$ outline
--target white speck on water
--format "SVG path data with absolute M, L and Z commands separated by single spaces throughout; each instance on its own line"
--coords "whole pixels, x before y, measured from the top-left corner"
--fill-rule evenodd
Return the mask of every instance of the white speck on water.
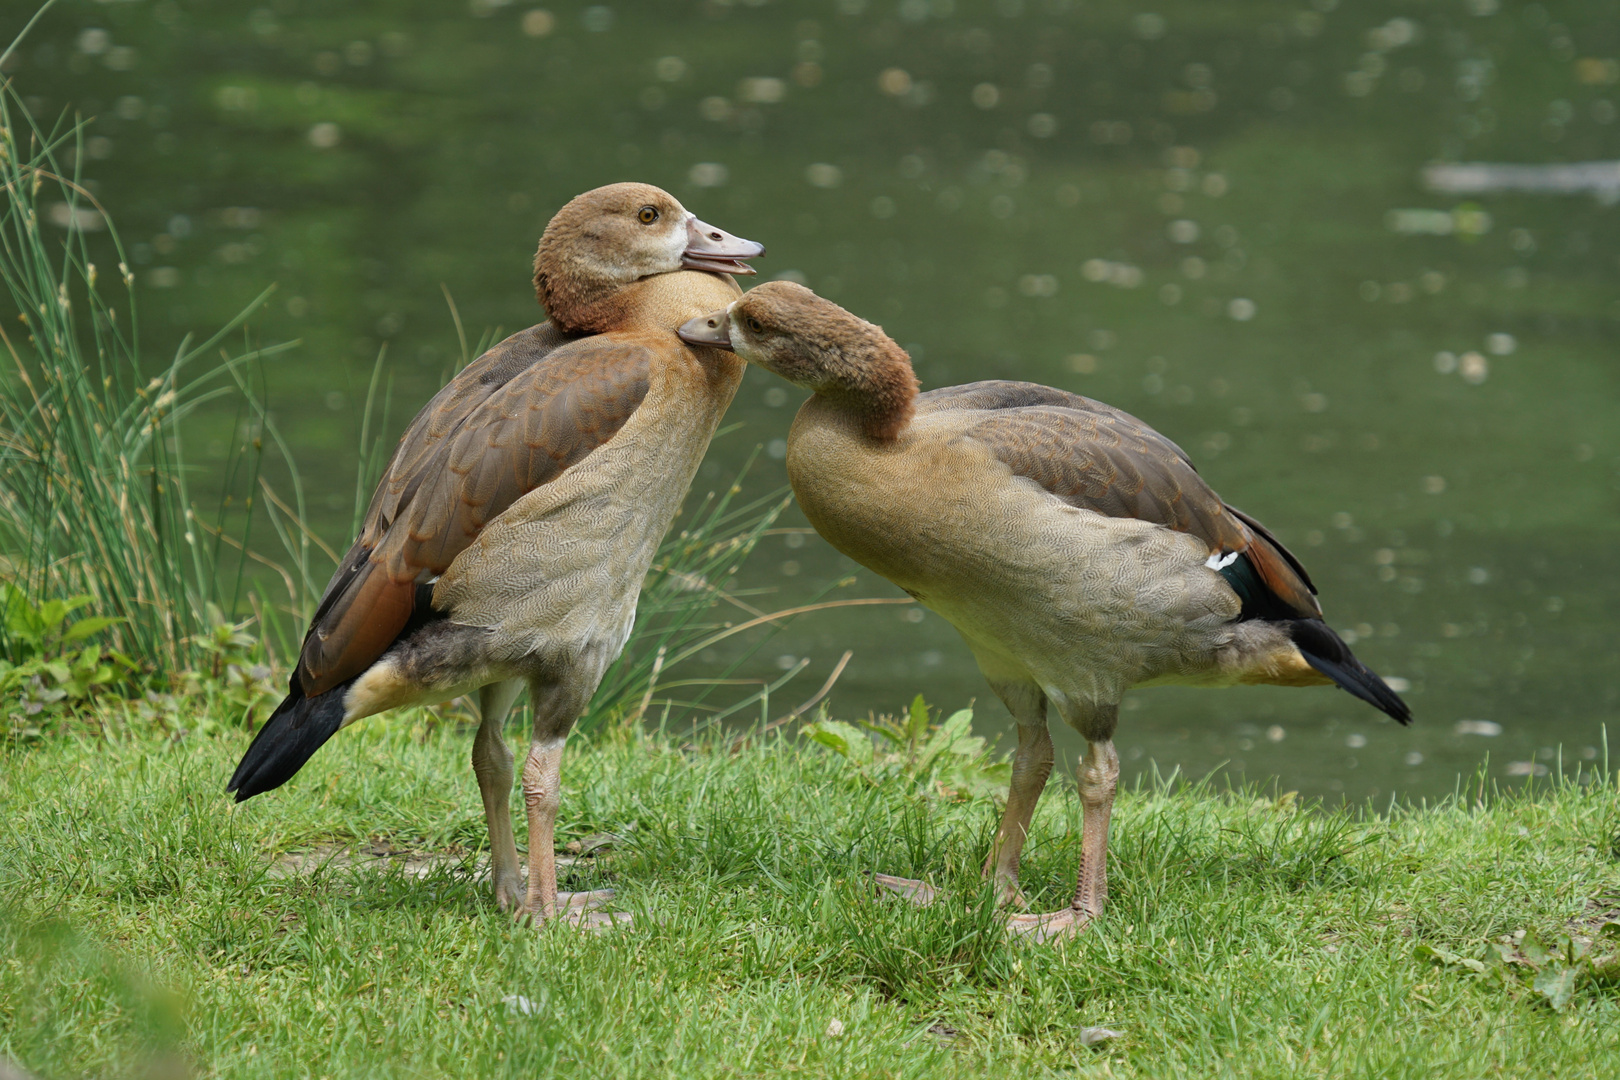
M 724 164 L 709 162 L 699 162 L 690 167 L 688 178 L 695 187 L 710 188 L 723 186 L 729 178 L 729 170 Z
M 843 173 L 838 166 L 826 163 L 814 163 L 807 167 L 805 174 L 807 182 L 812 186 L 825 189 L 832 189 L 841 185 L 843 178 Z
M 786 83 L 781 79 L 773 77 L 751 77 L 743 79 L 739 84 L 738 95 L 740 100 L 757 104 L 774 104 L 783 100 L 786 90 Z
M 1464 719 L 1456 722 L 1453 729 L 1455 734 L 1462 735 L 1474 735 L 1492 737 L 1500 735 L 1503 729 L 1500 724 L 1486 720 L 1476 720 Z
M 1365 735 L 1359 734 L 1351 734 L 1345 739 L 1345 744 L 1348 748 L 1355 749 L 1359 749 L 1367 746 L 1367 739 Z
M 341 128 L 336 123 L 328 122 L 320 122 L 311 127 L 308 133 L 308 139 L 311 145 L 319 149 L 329 149 L 338 145 L 341 141 L 342 135 Z

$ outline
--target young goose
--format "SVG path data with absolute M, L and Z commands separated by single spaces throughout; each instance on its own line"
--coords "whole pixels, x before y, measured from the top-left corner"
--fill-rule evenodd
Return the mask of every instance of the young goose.
M 470 364 L 426 405 L 404 434 L 368 509 L 363 528 L 328 585 L 303 644 L 287 697 L 261 729 L 228 784 L 239 802 L 285 783 L 338 728 L 385 710 L 478 692 L 483 719 L 471 752 L 490 835 L 492 880 L 500 906 L 543 920 L 558 914 L 553 844 L 564 740 L 630 633 L 641 582 L 743 373 L 744 364 L 724 349 L 685 346 L 673 332 L 683 321 L 741 295 L 729 273 L 754 273 L 744 262 L 765 249 L 706 225 L 657 187 L 623 182 L 587 192 L 565 205 L 546 227 L 535 260 L 533 281 L 550 321 L 512 335 Z M 509 812 L 514 759 L 501 734 L 503 717 L 526 685 L 534 707 L 534 729 L 521 780 L 529 827 L 527 888 L 519 870 Z M 563 915 L 575 921 L 599 921 L 579 910 L 607 897 L 576 893 L 563 899 Z
M 1405 724 L 1411 717 L 1403 701 L 1326 626 L 1304 568 L 1255 520 L 1227 505 L 1202 481 L 1184 452 L 1139 420 L 1099 402 L 1036 384 L 995 380 L 920 393 L 907 354 L 879 329 L 794 283 L 763 283 L 720 311 L 687 323 L 678 332 L 689 343 L 727 349 L 815 393 L 797 414 L 788 439 L 787 470 L 800 506 L 820 534 L 845 554 L 892 581 L 956 626 L 1019 726 L 1010 794 L 984 873 L 998 877 L 1010 902 L 1019 902 L 1016 874 L 1029 823 L 1054 761 L 1045 712 L 1049 703 L 1089 744 L 1078 776 L 1083 815 L 1081 860 L 1073 903 L 1057 913 L 1013 916 L 1011 927 L 1043 938 L 1074 932 L 1102 911 L 1106 896 L 1105 847 L 1119 764 L 1112 740 L 1124 691 L 1141 685 L 1336 684 Z M 925 903 L 933 894 L 925 884 L 879 875 L 879 881 Z

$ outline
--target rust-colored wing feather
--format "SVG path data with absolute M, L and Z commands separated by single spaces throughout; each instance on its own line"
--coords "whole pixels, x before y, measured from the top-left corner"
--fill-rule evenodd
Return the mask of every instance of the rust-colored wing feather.
M 1072 505 L 1109 516 L 1147 520 L 1201 538 L 1213 554 L 1240 553 L 1272 595 L 1294 617 L 1321 618 L 1313 587 L 1299 562 L 1256 521 L 1226 505 L 1202 479 L 1181 448 L 1131 415 L 1085 397 L 1034 384 L 990 381 L 919 395 L 919 414 L 945 410 L 980 410 L 985 415 L 965 428 L 963 434 L 986 445 L 1016 475 L 1024 477 Z
M 387 650 L 418 612 L 418 586 L 444 571 L 488 523 L 522 497 L 580 462 L 617 433 L 644 400 L 653 353 L 649 343 L 628 336 L 608 335 L 569 340 L 546 324 L 505 340 L 465 369 L 430 402 L 407 429 L 374 496 L 360 534 L 330 582 L 304 642 L 297 673 L 304 694 L 313 697 L 363 672 Z

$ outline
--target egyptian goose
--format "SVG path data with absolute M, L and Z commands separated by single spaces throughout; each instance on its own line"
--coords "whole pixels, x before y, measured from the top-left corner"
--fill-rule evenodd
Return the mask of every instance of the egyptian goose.
M 1009 797 L 984 873 L 1001 881 L 1006 901 L 1018 904 L 1017 867 L 1031 817 L 1054 762 L 1046 715 L 1048 703 L 1088 741 L 1078 777 L 1083 819 L 1078 885 L 1070 907 L 1054 913 L 1014 915 L 1010 927 L 1043 938 L 1076 932 L 1105 906 L 1107 832 L 1119 768 L 1112 740 L 1124 691 L 1140 685 L 1336 684 L 1404 724 L 1411 718 L 1404 702 L 1326 625 L 1305 569 L 1259 522 L 1223 503 L 1177 446 L 1132 416 L 1082 396 L 1026 382 L 988 381 L 919 393 L 908 355 L 879 329 L 796 284 L 772 281 L 678 331 L 689 345 L 725 348 L 813 392 L 790 428 L 786 467 L 800 507 L 821 535 L 842 552 L 895 583 L 956 627 L 1019 726 Z M 879 882 L 927 903 L 933 891 L 921 882 L 878 875 Z
M 260 730 L 228 784 L 239 802 L 283 784 L 341 727 L 382 711 L 478 692 L 482 719 L 471 752 L 489 830 L 493 887 L 500 906 L 540 921 L 559 915 L 553 847 L 564 740 L 631 631 L 640 585 L 746 367 L 725 349 L 685 346 L 673 332 L 683 321 L 741 295 L 730 274 L 754 272 L 743 262 L 765 249 L 700 222 L 667 192 L 644 184 L 621 182 L 573 198 L 547 225 L 535 257 L 533 281 L 550 320 L 511 336 L 471 363 L 426 405 L 404 434 L 371 501 L 363 528 L 328 585 L 302 646 L 286 698 Z M 534 728 L 521 779 L 529 829 L 527 887 L 520 874 L 509 813 L 514 757 L 502 738 L 502 720 L 525 686 L 534 706 Z M 564 894 L 561 915 L 579 923 L 603 920 L 582 910 L 607 898 L 601 894 Z

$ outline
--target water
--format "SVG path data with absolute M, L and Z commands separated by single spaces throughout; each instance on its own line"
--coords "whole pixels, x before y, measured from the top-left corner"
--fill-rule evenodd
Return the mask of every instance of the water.
M 581 189 L 632 177 L 666 186 L 703 218 L 769 246 L 763 276 L 795 276 L 881 325 L 911 350 L 925 387 L 989 377 L 1027 378 L 1086 393 L 1133 412 L 1181 443 L 1224 497 L 1265 521 L 1311 568 L 1330 619 L 1375 669 L 1407 681 L 1418 724 L 1403 731 L 1337 690 L 1146 690 L 1128 699 L 1118 740 L 1129 770 L 1227 771 L 1316 795 L 1382 799 L 1445 794 L 1482 762 L 1502 781 L 1598 756 L 1602 726 L 1620 716 L 1613 624 L 1620 497 L 1620 226 L 1609 189 L 1436 191 L 1423 179 L 1432 164 L 1560 165 L 1620 158 L 1620 22 L 1611 3 L 1156 4 L 938 0 L 577 5 L 271 2 L 165 3 L 61 4 L 7 68 L 37 114 L 94 114 L 80 166 L 132 245 L 148 348 L 160 356 L 186 332 L 217 326 L 271 282 L 279 286 L 253 335 L 303 343 L 265 372 L 279 422 L 299 453 L 320 530 L 340 549 L 348 537 L 361 406 L 374 357 L 386 345 L 396 431 L 450 369 L 460 350 L 446 291 L 471 335 L 537 320 L 527 275 L 534 242 L 552 210 Z M 987 733 L 1005 718 L 950 627 L 913 609 L 869 606 L 805 617 L 771 640 L 747 670 L 763 676 L 812 658 L 773 712 L 810 695 L 847 647 L 856 653 L 831 697 L 839 715 L 898 709 L 917 691 L 950 708 L 975 698 Z M 766 446 L 751 491 L 783 483 L 781 438 L 801 394 L 751 371 L 698 485 L 723 486 L 755 445 Z M 856 570 L 815 538 L 789 530 L 767 540 L 748 570 L 753 604 L 787 607 Z M 212 418 L 197 449 L 217 461 L 226 454 L 231 418 Z M 836 596 L 896 594 L 863 572 Z

